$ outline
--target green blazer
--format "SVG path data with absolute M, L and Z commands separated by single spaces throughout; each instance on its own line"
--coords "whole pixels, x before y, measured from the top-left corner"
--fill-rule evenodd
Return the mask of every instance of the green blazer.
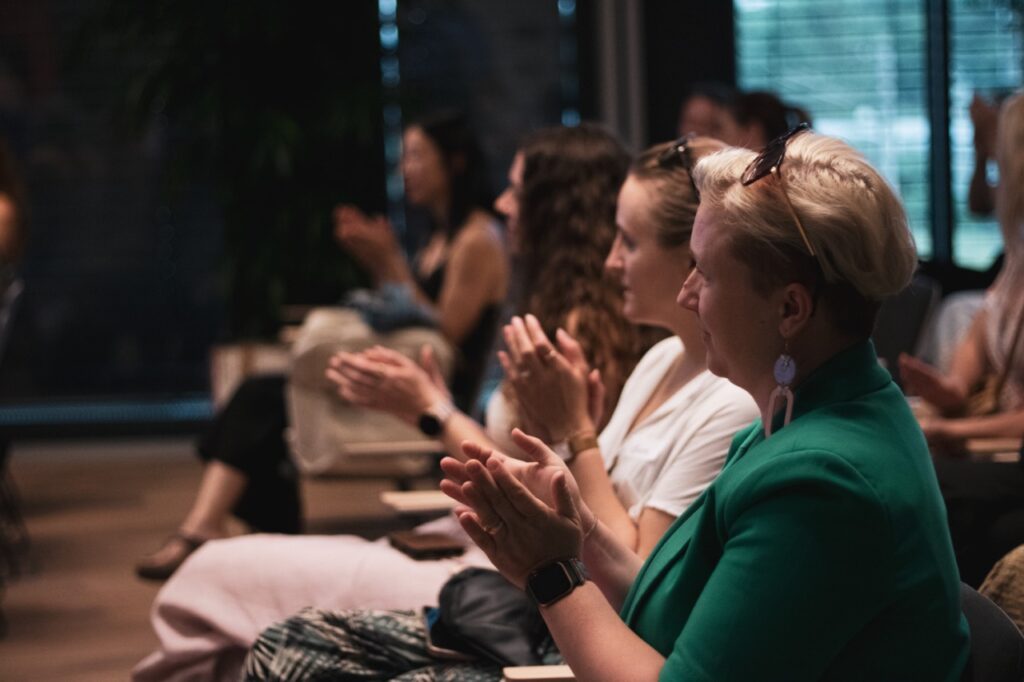
M 926 443 L 899 389 L 878 362 L 872 344 L 865 341 L 837 355 L 807 378 L 796 392 L 792 422 L 765 439 L 760 421 L 736 436 L 721 475 L 668 530 L 643 566 L 620 611 L 625 623 L 666 658 L 661 680 L 959 680 L 970 649 L 967 626 L 959 606 L 959 582 L 941 498 Z

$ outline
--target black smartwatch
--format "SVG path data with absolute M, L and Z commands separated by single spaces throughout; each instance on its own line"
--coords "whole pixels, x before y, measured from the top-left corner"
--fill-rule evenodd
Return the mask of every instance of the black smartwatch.
M 448 420 L 455 411 L 454 405 L 448 401 L 439 401 L 419 416 L 417 424 L 420 431 L 425 435 L 432 438 L 441 435 Z
M 559 560 L 545 565 L 532 572 L 527 579 L 527 592 L 536 603 L 541 606 L 548 606 L 565 597 L 588 580 L 584 565 L 579 559 L 574 559 Z

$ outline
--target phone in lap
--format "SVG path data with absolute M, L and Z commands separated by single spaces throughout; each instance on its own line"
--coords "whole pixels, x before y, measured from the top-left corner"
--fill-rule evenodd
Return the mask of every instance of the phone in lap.
M 441 533 L 426 533 L 414 531 L 396 531 L 388 535 L 389 541 L 392 546 L 413 558 L 418 560 L 437 559 L 461 555 L 465 550 L 464 545 L 457 540 Z

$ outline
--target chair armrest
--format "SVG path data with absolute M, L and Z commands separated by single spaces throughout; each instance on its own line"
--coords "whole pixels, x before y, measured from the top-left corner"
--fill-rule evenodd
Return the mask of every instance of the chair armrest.
M 438 490 L 418 490 L 416 491 L 385 491 L 381 493 L 380 498 L 381 502 L 390 507 L 400 514 L 418 514 L 449 511 L 455 506 L 456 502 Z
M 519 666 L 503 668 L 503 680 L 507 682 L 529 681 L 534 682 L 557 682 L 572 681 L 576 679 L 568 665 L 549 665 L 547 666 Z
M 984 461 L 1013 462 L 1018 461 L 1022 442 L 1022 438 L 978 438 L 967 440 L 965 446 L 972 459 Z

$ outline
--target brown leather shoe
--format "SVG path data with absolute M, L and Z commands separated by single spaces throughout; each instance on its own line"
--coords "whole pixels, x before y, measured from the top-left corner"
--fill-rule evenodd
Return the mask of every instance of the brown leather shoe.
M 134 568 L 138 577 L 148 580 L 163 581 L 170 577 L 192 553 L 206 542 L 207 538 L 193 536 L 178 532 L 170 537 L 159 550 L 139 561 Z

